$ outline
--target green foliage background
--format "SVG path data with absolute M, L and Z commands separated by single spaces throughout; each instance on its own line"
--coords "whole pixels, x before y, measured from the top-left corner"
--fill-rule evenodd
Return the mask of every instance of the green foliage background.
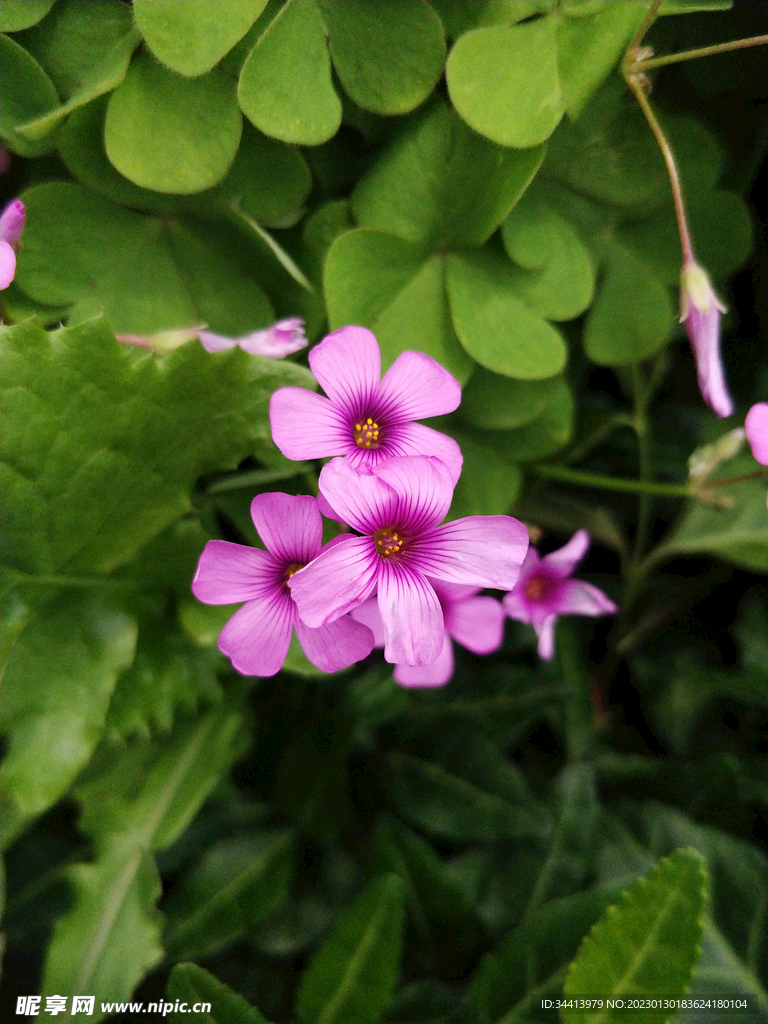
M 631 0 L 2 0 L 0 135 L 13 160 L 2 187 L 28 208 L 15 282 L 3 293 L 4 517 L 2 768 L 0 782 L 7 875 L 7 1014 L 20 994 L 94 994 L 99 1004 L 138 998 L 212 1002 L 210 1015 L 169 1015 L 174 1021 L 478 1022 L 614 1020 L 610 1013 L 542 1006 L 552 997 L 717 994 L 750 999 L 740 1022 L 766 1019 L 766 856 L 753 835 L 768 796 L 758 757 L 765 725 L 766 488 L 746 450 L 713 471 L 719 504 L 682 496 L 690 452 L 739 425 L 767 382 L 751 328 L 726 320 L 742 348 L 726 351 L 740 407 L 732 422 L 718 424 L 701 403 L 675 306 L 680 253 L 665 167 L 644 118 L 615 69 L 650 5 Z M 283 671 L 271 681 L 238 678 L 215 645 L 230 610 L 199 605 L 188 590 L 199 553 L 210 536 L 257 544 L 247 507 L 258 490 L 313 491 L 318 466 L 287 462 L 269 438 L 268 397 L 283 384 L 315 387 L 304 356 L 278 363 L 235 350 L 209 355 L 195 341 L 166 352 L 163 333 L 200 325 L 236 337 L 292 314 L 304 317 L 310 342 L 349 322 L 373 329 L 386 367 L 405 349 L 426 351 L 465 385 L 460 411 L 437 424 L 459 440 L 466 461 L 450 515 L 512 513 L 561 540 L 584 526 L 597 546 L 584 571 L 622 606 L 618 621 L 560 622 L 555 662 L 537 663 L 528 630 L 508 622 L 504 648 L 486 660 L 457 651 L 456 677 L 441 691 L 405 691 L 378 660 L 324 678 L 293 648 Z M 657 80 L 652 98 L 679 161 L 697 253 L 723 296 L 753 250 L 753 218 L 745 199 L 765 147 L 765 122 L 749 110 L 757 73 L 748 53 Z M 764 30 L 719 0 L 665 0 L 649 37 L 660 53 Z M 695 1020 L 695 1011 L 652 1011 L 640 1021 Z M 149 336 L 154 352 L 116 342 L 114 334 Z

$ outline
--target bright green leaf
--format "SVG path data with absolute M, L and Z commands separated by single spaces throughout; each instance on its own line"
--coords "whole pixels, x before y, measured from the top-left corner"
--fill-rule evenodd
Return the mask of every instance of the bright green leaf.
M 461 417 L 473 426 L 496 430 L 502 430 L 520 427 L 536 419 L 557 396 L 560 378 L 556 376 L 539 380 L 515 380 L 492 373 L 479 366 L 462 392 Z
M 542 413 L 534 419 L 516 429 L 497 433 L 494 438 L 494 447 L 500 457 L 513 463 L 539 460 L 547 457 L 569 442 L 573 432 L 575 416 L 575 406 L 572 391 L 562 377 L 556 377 L 555 382 L 555 391 Z
M 386 874 L 375 880 L 352 907 L 342 913 L 301 979 L 297 1002 L 297 1015 L 304 1024 L 334 1024 L 354 1020 L 375 1023 L 382 1019 L 396 987 L 400 965 L 403 917 L 404 887 L 400 878 L 393 874 Z
M 176 1013 L 172 1011 L 167 1018 L 173 1024 L 231 1024 L 236 1021 L 240 1024 L 267 1024 L 266 1020 L 257 1009 L 248 1004 L 242 997 L 207 971 L 193 963 L 184 963 L 175 965 L 170 974 L 165 997 L 170 1002 L 182 1001 L 192 1007 L 195 1003 L 208 1002 L 211 1006 L 211 1011 L 204 1013 Z
M 501 145 L 522 148 L 539 145 L 549 137 L 562 117 L 564 106 L 558 74 L 557 57 L 556 19 L 542 18 L 520 25 L 479 28 L 462 35 L 452 49 L 446 68 L 448 88 L 451 100 L 458 112 L 472 128 Z
M 142 53 L 133 61 L 123 82 L 111 95 L 106 115 L 105 144 L 109 159 L 121 173 L 140 186 L 162 192 L 187 194 L 198 192 L 221 181 L 233 162 L 240 141 L 242 118 L 236 102 L 234 82 L 218 68 L 199 78 L 186 79 L 164 68 L 147 53 Z
M 450 254 L 447 263 L 447 284 L 454 327 L 464 349 L 482 366 L 496 373 L 518 379 L 532 380 L 550 377 L 562 370 L 566 362 L 567 352 L 564 340 L 556 329 L 529 309 L 516 292 L 513 271 L 509 264 L 487 253 L 477 254 Z
M 444 103 L 436 103 L 425 115 L 406 126 L 380 158 L 355 187 L 352 199 L 353 210 L 359 223 L 432 248 L 481 246 L 501 223 L 522 194 L 535 174 L 543 157 L 542 147 L 519 152 L 502 149 L 473 132 Z
M 450 319 L 443 275 L 443 257 L 431 256 L 422 249 L 396 237 L 368 229 L 358 229 L 340 235 L 329 250 L 325 266 L 324 286 L 331 330 L 350 323 L 367 326 L 377 335 L 382 352 L 382 365 L 387 368 L 403 350 L 419 350 L 431 356 L 462 381 L 468 378 L 473 364 L 456 339 Z
M 267 135 L 292 143 L 304 145 L 318 145 L 334 136 L 341 122 L 341 104 L 332 84 L 330 63 L 321 16 L 315 0 L 288 0 L 263 33 L 243 66 L 238 87 L 238 99 L 242 110 L 252 123 Z
M 413 0 L 404 6 L 399 0 L 378 0 L 374 5 L 367 0 L 348 0 L 341 4 L 331 0 L 319 0 L 319 7 L 329 38 L 329 47 L 335 70 L 347 94 L 364 109 L 387 115 L 404 114 L 418 106 L 429 95 L 441 76 L 445 59 L 445 43 L 440 19 L 425 0 Z
M 205 0 L 194 3 L 179 3 L 175 0 L 134 0 L 133 9 L 137 24 L 149 48 L 158 59 L 173 71 L 186 76 L 195 77 L 210 71 L 250 28 L 266 5 L 266 0 Z
M 56 0 L 3 0 L 0 10 L 0 29 L 3 33 L 21 31 L 34 25 L 46 15 Z
M 485 436 L 472 435 L 453 428 L 449 431 L 459 443 L 464 458 L 461 475 L 455 489 L 448 517 L 454 519 L 479 515 L 497 515 L 510 513 L 519 492 L 522 482 L 522 475 L 519 469 L 498 458 L 498 450 L 492 439 Z
M 48 152 L 56 143 L 52 135 L 36 140 L 29 139 L 18 131 L 19 127 L 55 111 L 59 106 L 59 97 L 53 84 L 43 69 L 29 53 L 13 40 L 6 36 L 0 36 L 0 59 L 3 71 L 3 100 L 0 109 L 0 137 L 11 151 L 25 157 L 36 157 Z
M 600 994 L 619 998 L 624 995 L 681 997 L 686 994 L 694 966 L 699 955 L 708 882 L 704 858 L 691 847 L 683 847 L 661 861 L 646 878 L 639 881 L 624 893 L 620 901 L 607 911 L 585 939 L 569 970 L 564 989 L 566 997 Z M 566 1024 L 598 1024 L 610 1021 L 614 1015 L 609 1008 L 598 1010 L 565 1009 L 561 1015 Z M 635 1019 L 642 1024 L 666 1024 L 675 1014 L 674 1007 L 667 1010 L 653 1009 L 635 1011 Z

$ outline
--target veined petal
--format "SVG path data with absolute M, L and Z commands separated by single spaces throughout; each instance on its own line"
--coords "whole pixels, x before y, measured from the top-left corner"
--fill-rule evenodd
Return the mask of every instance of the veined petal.
M 598 588 L 591 584 L 580 580 L 568 580 L 563 582 L 557 597 L 557 610 L 560 615 L 572 614 L 590 616 L 598 616 L 606 614 L 615 614 L 618 610 L 617 606 Z
M 500 602 L 489 596 L 475 596 L 443 606 L 447 633 L 464 647 L 477 655 L 486 655 L 498 649 L 503 641 L 504 625 L 504 611 Z
M 300 616 L 307 625 L 314 628 L 337 619 L 367 599 L 374 590 L 377 580 L 379 559 L 372 539 L 368 537 L 347 537 L 333 545 L 328 545 L 317 558 L 303 569 L 295 573 L 288 582 Z
M 266 551 L 220 540 L 212 540 L 207 543 L 200 557 L 192 585 L 192 592 L 198 600 L 208 604 L 232 604 L 243 601 L 249 601 L 272 593 L 279 588 L 279 577 L 280 569 L 272 555 Z
M 304 566 L 319 554 L 322 543 L 322 522 L 315 498 L 304 495 L 290 495 L 278 492 L 258 494 L 251 503 L 251 516 L 255 527 L 262 541 L 278 563 L 286 566 L 292 562 Z
M 399 501 L 397 493 L 387 484 L 371 473 L 356 470 L 346 459 L 335 459 L 322 468 L 319 479 L 319 491 L 339 518 L 361 534 L 372 534 L 380 528 L 393 525 L 398 513 Z
M 388 413 L 399 420 L 415 420 L 453 412 L 461 403 L 461 388 L 457 380 L 434 359 L 420 352 L 407 351 L 400 354 L 381 380 L 377 396 L 383 407 L 387 408 Z
M 442 647 L 445 629 L 442 610 L 434 589 L 422 575 L 406 566 L 382 560 L 378 584 L 378 602 L 384 628 L 385 644 L 385 659 L 393 664 L 427 665 L 436 660 Z
M 556 569 L 563 576 L 570 576 L 589 548 L 590 538 L 586 530 L 580 528 L 563 547 L 545 556 L 543 560 L 549 566 Z
M 538 637 L 538 655 L 544 660 L 551 660 L 554 653 L 554 642 L 555 626 L 557 619 L 557 615 L 553 614 L 545 619 L 536 630 Z
M 460 475 L 463 462 L 463 456 L 457 441 L 445 434 L 419 423 L 406 423 L 393 427 L 388 431 L 386 441 L 377 454 L 386 453 L 389 457 L 400 456 L 432 456 L 437 458 L 447 466 L 454 488 Z
M 309 361 L 312 372 L 331 401 L 341 409 L 349 419 L 362 414 L 371 403 L 380 382 L 380 355 L 378 343 L 374 335 L 365 328 L 357 326 L 346 326 L 329 335 L 309 352 Z
M 304 388 L 284 387 L 274 392 L 270 402 L 270 418 L 273 440 L 282 453 L 288 458 L 294 460 L 321 458 L 348 453 L 354 445 L 349 429 L 343 416 L 328 399 Z
M 395 665 L 393 676 L 396 682 L 409 688 L 444 686 L 453 675 L 454 667 L 453 647 L 449 636 L 445 634 L 441 651 L 436 660 L 429 665 L 415 666 L 400 664 Z
M 287 594 L 280 592 L 246 603 L 229 621 L 219 636 L 219 648 L 231 661 L 236 670 L 244 675 L 267 677 L 276 674 L 284 663 L 290 641 L 292 627 L 296 614 L 295 606 Z
M 3 239 L 0 242 L 0 290 L 7 288 L 13 280 L 15 276 L 16 260 L 16 254 L 10 243 Z
M 297 617 L 295 628 L 300 643 L 308 659 L 321 670 L 327 672 L 337 672 L 368 656 L 374 645 L 374 636 L 371 630 L 361 623 L 352 619 L 348 614 L 334 621 L 316 628 L 309 627 Z
M 475 586 L 511 590 L 516 583 L 529 543 L 528 533 L 522 523 L 509 516 L 466 517 L 440 526 L 424 537 L 409 551 L 413 565 L 426 575 L 449 582 L 470 584 Z
M 448 467 L 440 459 L 418 455 L 392 458 L 374 467 L 372 471 L 375 477 L 391 487 L 397 496 L 396 526 L 417 536 L 441 523 L 448 511 L 453 497 L 453 485 Z
M 349 613 L 352 618 L 368 627 L 372 632 L 374 636 L 374 646 L 378 648 L 384 648 L 384 633 L 382 620 L 376 596 L 370 598 L 354 609 Z

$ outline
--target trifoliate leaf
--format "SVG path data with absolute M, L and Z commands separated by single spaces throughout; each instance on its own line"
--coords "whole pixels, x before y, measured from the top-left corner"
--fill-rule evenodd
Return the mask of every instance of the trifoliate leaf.
M 12 39 L 3 35 L 0 39 L 0 60 L 3 70 L 3 101 L 0 107 L 0 137 L 11 151 L 25 157 L 36 157 L 50 151 L 55 144 L 55 138 L 50 134 L 40 139 L 31 140 L 18 131 L 21 126 L 51 113 L 59 107 L 59 98 L 53 83 L 40 65 L 28 52 Z

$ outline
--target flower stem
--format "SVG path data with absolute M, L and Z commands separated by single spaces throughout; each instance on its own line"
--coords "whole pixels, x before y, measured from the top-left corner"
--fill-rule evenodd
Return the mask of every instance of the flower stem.
M 645 17 L 642 23 L 632 40 L 627 51 L 628 56 L 632 54 L 640 45 L 657 16 L 662 0 L 654 0 Z
M 696 498 L 696 492 L 687 484 L 667 484 L 644 480 L 622 479 L 579 471 L 563 466 L 547 464 L 538 464 L 530 467 L 532 472 L 543 477 L 583 486 L 626 493 L 666 497 L 685 498 Z
M 768 35 L 761 35 L 686 51 L 657 58 L 645 59 L 634 62 L 631 66 L 633 72 L 644 72 L 652 69 L 699 58 L 749 47 L 768 44 Z

